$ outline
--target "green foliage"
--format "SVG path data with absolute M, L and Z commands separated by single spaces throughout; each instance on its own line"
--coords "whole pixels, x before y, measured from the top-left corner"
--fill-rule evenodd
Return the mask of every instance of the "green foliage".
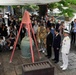
M 68 1 L 68 3 L 76 5 L 76 0 L 66 0 L 67 3 Z
M 62 0 L 58 3 L 61 4 L 63 4 L 63 6 L 69 6 L 69 4 L 66 0 Z
M 27 10 L 30 11 L 38 10 L 39 9 L 37 5 L 26 5 L 22 6 Z
M 57 7 L 61 12 L 63 9 L 61 5 L 60 3 L 58 7 Z
M 25 5 L 24 8 L 25 9 L 29 11 L 33 11 L 30 5 Z
M 22 6 L 18 5 L 20 6 L 15 5 L 11 7 L 16 8 L 20 8 L 24 7 L 25 10 L 31 11 L 38 10 L 39 9 L 37 5 L 22 5 L 24 6 L 20 5 Z
M 40 8 L 36 5 L 30 5 L 31 9 L 38 10 Z
M 74 16 L 73 13 L 75 11 L 69 8 L 67 9 L 63 9 L 61 15 L 63 14 L 65 17 L 73 17 Z
M 52 3 L 48 5 L 48 9 L 49 8 L 53 9 L 58 7 L 59 5 L 59 3 Z
M 57 8 L 61 11 L 63 11 L 59 14 L 62 15 L 63 15 L 67 17 L 73 17 L 73 12 L 75 12 L 73 8 L 72 9 L 70 5 L 72 4 L 76 4 L 76 0 L 62 0 L 59 2 L 55 3 L 51 3 L 49 6 L 49 8 L 53 8 L 51 9 Z M 63 7 L 68 7 L 68 9 L 64 9 Z
M 58 3 L 63 4 L 63 7 L 68 7 L 68 9 L 64 9 L 61 7 L 59 8 L 58 6 L 59 10 L 63 11 L 62 12 L 61 14 L 62 14 L 66 17 L 73 17 L 74 16 L 73 13 L 75 12 L 70 6 L 70 1 L 75 1 L 73 0 L 62 0 Z M 68 3 L 68 1 L 69 1 L 69 2 Z
M 0 8 L 4 8 L 6 6 L 0 6 Z
M 15 8 L 19 8 L 17 7 L 21 8 L 24 6 L 20 5 L 14 5 L 11 7 Z
M 69 6 L 69 4 L 66 0 L 62 0 L 59 2 L 49 4 L 48 8 L 55 9 L 53 8 L 57 8 L 62 9 L 61 4 L 64 6 Z

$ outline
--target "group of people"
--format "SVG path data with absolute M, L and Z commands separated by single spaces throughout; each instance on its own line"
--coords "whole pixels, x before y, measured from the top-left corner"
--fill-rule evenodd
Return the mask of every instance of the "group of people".
M 61 49 L 62 57 L 62 62 L 63 62 L 62 66 L 59 66 L 63 69 L 61 70 L 66 70 L 68 67 L 68 57 L 70 50 L 70 42 L 72 43 L 74 39 L 74 44 L 75 42 L 75 37 L 76 29 L 75 31 L 76 27 L 76 20 L 75 18 L 74 22 L 71 23 L 71 40 L 69 37 L 70 32 L 68 31 L 66 25 L 65 27 L 65 22 L 61 22 L 60 19 L 57 23 L 56 20 L 53 16 L 51 17 L 45 17 L 47 16 L 43 17 L 39 17 L 33 16 L 31 18 L 32 25 L 34 32 L 35 37 L 37 41 L 37 43 L 39 47 L 39 51 L 42 51 L 44 54 L 46 51 L 47 55 L 45 55 L 48 59 L 52 57 L 52 50 L 54 53 L 54 58 L 52 60 L 56 63 L 60 62 L 59 61 L 59 53 Z M 5 38 L 0 38 L 2 41 L 2 39 L 6 41 L 8 47 L 12 46 L 11 45 L 13 46 L 14 42 L 20 26 L 20 23 L 18 19 L 14 18 L 10 18 L 8 23 L 8 27 L 7 27 L 4 25 L 0 25 L 0 37 L 2 37 L 2 36 L 6 38 L 4 39 Z M 22 40 L 25 35 L 26 31 L 27 30 L 23 27 L 20 33 L 20 40 Z M 34 38 L 32 35 L 32 34 L 31 32 L 31 36 L 34 41 L 33 37 Z
M 67 29 L 64 29 L 63 34 L 64 37 L 62 41 L 61 40 L 61 35 L 59 34 L 59 30 L 55 29 L 54 33 L 55 32 L 54 40 L 53 37 L 52 33 L 51 33 L 49 28 L 47 28 L 48 33 L 46 39 L 46 46 L 47 56 L 49 59 L 52 55 L 52 49 L 53 47 L 54 54 L 54 58 L 52 60 L 56 63 L 60 62 L 59 61 L 59 53 L 61 48 L 62 58 L 62 62 L 63 62 L 62 66 L 59 66 L 63 69 L 61 70 L 66 70 L 68 66 L 68 56 L 70 49 L 70 42 L 69 33 Z
M 14 49 L 13 48 L 14 42 L 19 29 L 20 21 L 19 22 L 18 18 L 14 18 L 14 16 L 8 16 L 8 20 L 6 21 L 8 21 L 8 25 L 7 26 L 3 18 L 4 17 L 0 17 L 0 19 L 2 19 L 0 22 L 0 50 L 1 52 L 6 50 L 7 51 Z M 24 35 L 22 33 L 23 27 L 20 34 L 21 35 Z M 19 48 L 20 48 L 19 44 L 18 47 Z M 22 40 L 22 36 L 21 37 Z
M 54 58 L 51 60 L 54 61 L 56 63 L 60 62 L 59 61 L 60 50 L 61 50 L 62 56 L 62 62 L 63 62 L 62 66 L 59 67 L 63 69 L 61 70 L 66 70 L 68 67 L 68 57 L 70 50 L 70 44 L 71 40 L 69 36 L 70 33 L 66 26 L 64 25 L 65 23 L 60 21 L 60 20 L 57 22 L 56 22 L 54 17 L 49 18 L 48 20 L 45 18 L 41 17 L 41 21 L 34 20 L 34 22 L 32 19 L 33 23 L 32 21 L 34 32 L 35 32 L 35 36 L 37 40 L 39 48 L 39 51 L 42 51 L 44 54 L 46 51 L 47 55 L 45 55 L 48 59 L 52 57 L 52 50 L 54 53 Z
M 73 19 L 75 20 L 71 22 L 71 44 L 75 44 L 75 40 L 76 34 L 76 19 Z

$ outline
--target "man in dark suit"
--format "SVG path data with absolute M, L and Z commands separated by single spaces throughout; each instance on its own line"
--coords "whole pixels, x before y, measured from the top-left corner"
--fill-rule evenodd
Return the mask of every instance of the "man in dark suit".
M 56 24 L 56 28 L 58 31 L 61 24 L 61 21 L 59 19 L 58 22 Z
M 50 29 L 51 28 L 47 27 L 47 31 L 48 33 L 46 39 L 46 43 L 47 53 L 47 57 L 50 58 L 52 53 L 51 47 L 52 47 L 53 40 L 53 36 L 51 32 L 50 33 Z
M 54 59 L 53 59 L 55 62 L 56 63 L 60 62 L 59 61 L 59 53 L 61 41 L 61 37 L 59 33 L 59 30 L 55 30 L 55 35 L 53 43 L 54 55 Z

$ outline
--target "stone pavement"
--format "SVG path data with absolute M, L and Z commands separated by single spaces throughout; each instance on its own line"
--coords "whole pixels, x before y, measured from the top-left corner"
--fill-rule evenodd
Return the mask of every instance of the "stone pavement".
M 61 51 L 60 53 L 59 60 L 60 58 L 59 63 L 55 64 L 51 59 L 53 58 L 55 57 L 52 55 L 52 58 L 50 59 L 49 59 L 51 63 L 52 63 L 55 68 L 55 75 L 76 75 L 76 45 L 72 45 L 70 50 L 69 57 L 69 65 L 67 70 L 63 71 L 62 71 L 60 67 L 62 64 L 62 57 L 61 59 L 62 55 L 61 57 Z M 53 52 L 53 51 L 52 50 L 52 52 Z M 45 54 L 46 54 L 46 53 L 45 52 Z
M 55 74 L 56 75 L 76 75 L 76 70 L 72 70 L 70 71 L 66 71 L 65 73 L 65 71 L 61 73 Z
M 67 70 L 65 71 L 63 71 L 61 70 L 60 73 L 56 74 L 55 72 L 55 75 L 76 75 L 76 46 L 74 45 L 72 45 L 70 50 L 69 59 L 69 65 Z M 57 63 L 57 68 L 59 68 L 59 70 L 61 65 L 62 65 L 61 52 L 60 54 L 60 60 L 58 64 Z
M 76 49 L 74 45 L 73 48 L 72 46 L 70 51 L 69 58 L 69 63 L 68 70 L 71 70 L 76 69 L 76 53 L 75 49 Z M 62 63 L 61 54 L 60 56 L 60 60 L 59 65 L 63 64 Z
M 71 52 L 69 55 L 69 65 L 67 70 L 65 71 L 60 71 L 62 72 L 54 75 L 76 75 L 76 53 Z M 62 64 L 62 60 L 60 56 L 60 61 L 57 65 L 57 69 L 58 67 L 59 69 Z

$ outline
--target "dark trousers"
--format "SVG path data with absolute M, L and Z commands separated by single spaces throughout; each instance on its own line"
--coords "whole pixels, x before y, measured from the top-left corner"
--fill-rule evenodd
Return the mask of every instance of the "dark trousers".
M 21 33 L 20 36 L 20 40 L 21 42 L 24 37 L 25 37 L 25 33 Z
M 47 46 L 47 56 L 50 57 L 51 57 L 52 53 L 51 46 Z
M 76 33 L 75 32 L 71 32 L 71 43 L 74 43 L 75 45 L 75 41 Z
M 54 48 L 54 57 L 56 58 L 54 58 L 58 63 L 59 59 L 59 48 L 57 51 L 57 48 Z

